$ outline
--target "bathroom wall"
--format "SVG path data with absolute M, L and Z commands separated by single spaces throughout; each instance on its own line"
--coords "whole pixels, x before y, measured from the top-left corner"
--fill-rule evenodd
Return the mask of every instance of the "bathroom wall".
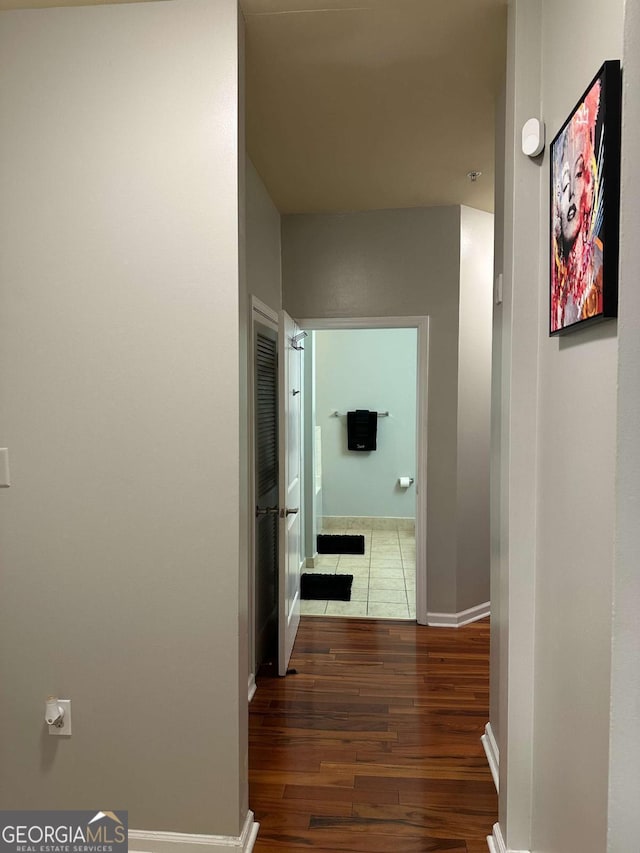
M 323 516 L 415 517 L 415 486 L 402 490 L 397 483 L 400 476 L 415 476 L 416 454 L 416 403 L 417 329 L 360 329 L 356 330 L 320 331 L 315 333 L 316 392 L 316 424 L 321 427 L 322 441 Z M 378 418 L 377 451 L 359 452 L 347 450 L 347 418 L 331 415 L 336 410 L 343 414 L 357 408 L 391 412 L 389 418 Z

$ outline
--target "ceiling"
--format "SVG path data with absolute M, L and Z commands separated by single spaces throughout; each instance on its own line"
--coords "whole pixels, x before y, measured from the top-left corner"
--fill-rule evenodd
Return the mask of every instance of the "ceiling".
M 0 0 L 0 11 L 4 11 L 20 9 L 30 9 L 60 7 L 88 6 L 125 3 L 152 2 L 155 0 Z
M 493 210 L 494 106 L 505 66 L 507 0 L 240 0 L 246 22 L 247 112 L 247 145 L 249 154 L 281 213 L 335 211 L 458 204 Z M 473 184 L 466 174 L 481 170 L 482 176 Z
M 505 61 L 507 0 L 239 0 L 246 20 L 247 150 L 282 213 L 356 210 L 455 204 L 464 204 L 487 210 L 493 210 L 494 102 L 501 83 Z M 0 0 L 0 9 L 74 5 L 95 5 L 107 2 L 142 2 L 138 0 Z M 471 171 L 483 172 L 474 184 L 466 175 Z

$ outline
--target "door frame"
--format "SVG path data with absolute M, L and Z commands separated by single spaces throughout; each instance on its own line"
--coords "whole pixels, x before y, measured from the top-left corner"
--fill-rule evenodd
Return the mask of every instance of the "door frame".
M 256 583 L 255 525 L 256 488 L 255 475 L 255 386 L 256 361 L 255 342 L 256 325 L 266 326 L 275 332 L 277 341 L 279 337 L 279 314 L 255 296 L 251 294 L 250 305 L 251 316 L 250 327 L 249 360 L 250 364 L 247 391 L 248 413 L 249 516 L 248 531 L 249 566 L 248 593 L 248 636 L 249 658 L 248 701 L 250 702 L 256 692 L 255 605 Z
M 280 310 L 280 329 L 278 377 L 279 412 L 279 491 L 280 519 L 278 549 L 279 564 L 278 613 L 278 675 L 286 677 L 300 622 L 301 576 L 304 563 L 301 551 L 304 510 L 303 425 L 302 393 L 304 372 L 303 355 L 304 347 L 295 344 L 300 329 L 298 323 L 284 308 Z M 291 453 L 297 442 L 297 473 L 293 471 L 295 484 L 293 493 L 291 489 L 292 482 Z M 297 490 L 298 507 L 291 509 L 289 504 Z M 293 576 L 295 583 L 295 595 L 290 599 L 290 581 Z M 298 533 L 297 541 L 291 531 L 297 526 Z M 289 523 L 290 511 L 294 515 Z M 292 542 L 298 545 L 292 550 Z M 291 441 L 295 434 L 297 441 Z
M 428 391 L 429 369 L 429 317 L 424 315 L 414 316 L 300 319 L 297 322 L 301 330 L 313 331 L 400 328 L 413 328 L 417 330 L 417 364 L 416 397 L 417 425 L 416 450 L 416 515 L 415 524 L 416 546 L 416 621 L 422 625 L 427 625 L 427 575 L 427 461 L 428 439 Z

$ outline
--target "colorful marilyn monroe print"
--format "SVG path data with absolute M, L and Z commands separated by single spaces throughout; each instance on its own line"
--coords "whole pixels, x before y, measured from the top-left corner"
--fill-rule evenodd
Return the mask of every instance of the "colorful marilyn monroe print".
M 550 334 L 556 334 L 582 323 L 617 315 L 617 282 L 620 122 L 620 67 L 618 62 L 606 62 L 551 145 L 551 265 Z

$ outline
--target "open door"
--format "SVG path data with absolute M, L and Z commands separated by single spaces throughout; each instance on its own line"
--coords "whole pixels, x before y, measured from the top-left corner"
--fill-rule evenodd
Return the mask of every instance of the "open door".
M 302 501 L 302 405 L 302 345 L 298 327 L 289 315 L 283 311 L 280 316 L 279 349 L 279 378 L 280 398 L 279 439 L 280 492 L 279 602 L 278 630 L 279 640 L 278 669 L 281 676 L 286 675 L 300 620 L 300 608 Z
M 279 511 L 278 358 L 278 325 L 258 313 L 253 322 L 253 425 L 254 445 L 253 450 L 255 514 L 253 566 L 253 592 L 251 604 L 253 636 L 252 674 L 268 673 L 274 675 L 278 656 L 278 583 L 279 567 L 278 544 Z

